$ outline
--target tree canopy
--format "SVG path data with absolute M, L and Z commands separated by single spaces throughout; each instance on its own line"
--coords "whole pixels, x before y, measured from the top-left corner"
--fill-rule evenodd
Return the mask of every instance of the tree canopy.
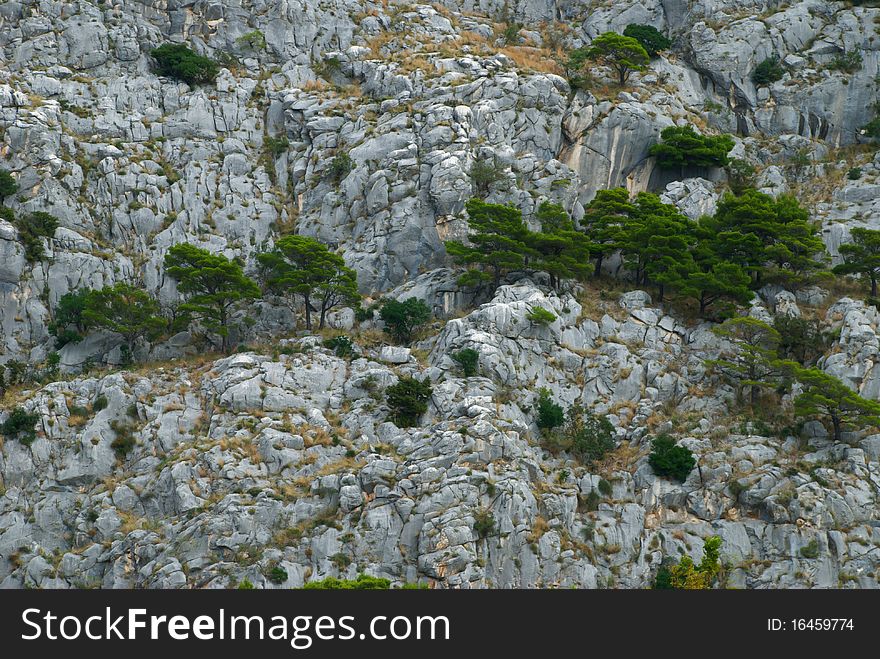
M 199 320 L 207 330 L 221 336 L 221 348 L 224 352 L 228 350 L 229 325 L 231 316 L 243 302 L 260 296 L 260 290 L 256 283 L 244 274 L 242 267 L 238 262 L 187 243 L 181 243 L 171 247 L 165 257 L 164 263 L 167 274 L 178 281 L 178 291 L 186 296 L 186 301 L 178 307 L 184 313 Z
M 219 71 L 219 65 L 209 58 L 199 55 L 183 44 L 166 43 L 150 51 L 151 56 L 156 60 L 156 73 L 184 81 L 190 84 L 197 84 L 213 82 Z
M 616 72 L 618 82 L 621 86 L 626 84 L 631 74 L 635 71 L 644 70 L 649 62 L 649 54 L 639 41 L 634 38 L 611 32 L 606 32 L 596 37 L 587 49 L 578 49 L 572 53 L 572 60 L 576 63 L 585 59 L 592 60 L 603 66 L 607 66 Z
M 661 133 L 661 142 L 652 145 L 649 150 L 649 154 L 655 157 L 660 168 L 710 167 L 723 167 L 729 164 L 728 154 L 734 146 L 734 140 L 728 135 L 709 136 L 698 134 L 692 125 L 682 126 L 672 126 L 665 128 Z
M 325 326 L 327 312 L 338 306 L 355 302 L 358 298 L 356 273 L 345 265 L 343 257 L 330 251 L 326 246 L 314 238 L 298 235 L 289 235 L 277 240 L 275 250 L 257 255 L 267 289 L 293 301 L 298 296 L 302 298 L 305 310 L 306 328 L 311 329 L 311 311 L 319 310 L 319 329 Z
M 777 351 L 781 338 L 776 329 L 760 320 L 750 317 L 734 317 L 726 320 L 720 325 L 713 328 L 712 332 L 730 342 L 730 349 L 722 352 L 718 359 L 707 360 L 707 364 L 741 387 L 748 389 L 750 402 L 754 407 L 757 403 L 761 388 L 774 386 L 781 372 Z
M 864 228 L 854 228 L 851 232 L 853 242 L 841 245 L 838 250 L 845 262 L 832 268 L 834 273 L 843 275 L 856 274 L 864 276 L 870 281 L 872 298 L 877 296 L 877 281 L 880 276 L 880 230 L 875 230 Z
M 653 26 L 641 24 L 630 24 L 623 30 L 623 35 L 637 40 L 651 58 L 657 57 L 661 51 L 665 50 L 672 45 L 672 41 Z
M 794 400 L 794 411 L 799 416 L 826 419 L 831 422 L 834 441 L 842 441 L 842 433 L 845 426 L 880 426 L 880 402 L 866 399 L 835 377 L 817 368 L 804 368 L 792 361 L 785 364 L 804 389 Z
M 121 335 L 125 342 L 123 349 L 124 355 L 129 355 L 137 340 L 141 338 L 153 339 L 160 335 L 166 326 L 166 322 L 159 314 L 159 304 L 144 290 L 126 283 L 120 283 L 98 290 L 90 291 L 84 296 L 81 314 L 81 323 L 83 328 L 99 328 Z

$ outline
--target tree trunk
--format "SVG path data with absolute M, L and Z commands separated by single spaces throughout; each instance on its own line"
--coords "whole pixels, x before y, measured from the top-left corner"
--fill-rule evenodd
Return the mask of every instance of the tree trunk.
M 662 302 L 664 298 L 664 285 L 659 283 L 658 288 L 658 293 L 657 302 Z
M 227 316 L 227 311 L 224 305 L 220 310 L 219 316 L 221 329 L 221 350 L 223 354 L 228 354 L 228 339 Z
M 601 276 L 601 269 L 603 264 L 604 256 L 603 254 L 599 254 L 596 259 L 596 262 L 594 272 L 594 277 L 597 278 Z
M 705 293 L 701 293 L 699 303 L 699 315 L 704 315 L 707 304 Z
M 310 311 L 311 307 L 310 300 L 310 296 L 307 294 L 303 294 L 305 310 L 306 326 L 306 330 L 311 330 L 311 316 Z
M 877 297 L 877 280 L 876 276 L 872 275 L 871 280 L 871 296 L 873 297 Z
M 833 427 L 834 435 L 834 439 L 837 443 L 842 441 L 841 420 L 839 416 L 835 414 L 831 414 L 831 418 Z
M 325 321 L 327 310 L 327 303 L 323 301 L 321 308 L 320 314 L 319 329 L 323 329 L 325 326 Z

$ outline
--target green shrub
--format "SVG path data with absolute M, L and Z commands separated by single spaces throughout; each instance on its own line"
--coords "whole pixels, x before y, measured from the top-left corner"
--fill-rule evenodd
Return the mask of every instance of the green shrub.
M 0 204 L 6 198 L 18 191 L 19 187 L 17 182 L 8 170 L 0 169 Z
M 357 353 L 355 346 L 351 339 L 348 336 L 340 335 L 335 337 L 328 339 L 323 342 L 324 347 L 333 350 L 337 357 L 348 359 L 354 357 Z
M 479 368 L 479 352 L 471 348 L 465 348 L 451 355 L 451 358 L 458 364 L 462 371 L 464 377 L 468 378 L 476 375 Z
M 685 447 L 677 446 L 671 436 L 663 434 L 654 439 L 652 443 L 652 451 L 649 457 L 649 463 L 656 475 L 673 479 L 684 482 L 696 464 L 696 460 L 690 450 Z
M 342 153 L 335 156 L 327 169 L 327 176 L 333 183 L 338 185 L 353 169 L 353 162 L 347 153 Z
M 748 189 L 755 187 L 755 167 L 745 160 L 733 158 L 735 159 L 730 159 L 727 170 L 730 187 L 734 194 L 738 195 Z
M 606 497 L 611 496 L 613 490 L 612 486 L 610 482 L 604 479 L 600 479 L 598 485 L 598 489 L 601 494 Z
M 473 528 L 479 538 L 485 538 L 494 533 L 496 524 L 494 516 L 487 508 L 482 508 L 474 512 L 474 521 Z
M 578 459 L 587 464 L 600 460 L 610 451 L 614 449 L 616 444 L 613 426 L 605 416 L 597 416 L 583 411 L 578 406 L 569 411 L 569 419 L 564 432 L 570 437 L 572 445 L 572 451 Z M 600 491 L 604 482 L 607 486 L 607 481 L 600 481 Z
M 672 41 L 653 26 L 641 24 L 628 24 L 624 31 L 623 35 L 637 40 L 645 50 L 651 58 L 655 58 L 662 51 L 667 49 L 672 45 Z
M 108 400 L 106 396 L 102 394 L 96 398 L 92 406 L 93 412 L 98 412 L 104 409 L 108 406 Z
M 401 427 L 410 427 L 418 424 L 419 419 L 428 410 L 428 402 L 432 394 L 432 386 L 427 382 L 423 382 L 409 376 L 405 376 L 400 378 L 398 383 L 387 388 L 386 393 L 386 399 L 391 411 L 391 418 L 395 424 Z
M 390 580 L 371 576 L 364 574 L 359 574 L 355 580 L 344 580 L 333 577 L 328 577 L 322 580 L 310 582 L 303 585 L 302 589 L 313 590 L 323 589 L 332 590 L 386 590 L 390 588 Z
M 116 436 L 110 445 L 120 458 L 124 458 L 134 447 L 137 444 L 134 436 L 134 426 L 114 420 L 108 424 Z
M 287 581 L 288 577 L 288 572 L 282 567 L 277 565 L 272 567 L 267 577 L 271 582 L 277 584 L 281 584 Z
M 563 408 L 552 400 L 551 392 L 546 388 L 540 388 L 536 407 L 537 415 L 536 422 L 537 426 L 543 430 L 550 430 L 560 426 L 564 423 L 565 415 Z
M 862 130 L 865 135 L 869 137 L 876 138 L 880 138 L 880 115 L 866 124 Z
M 253 583 L 246 579 L 241 581 L 237 587 L 240 590 L 253 590 L 254 588 Z
M 766 85 L 776 81 L 782 78 L 785 72 L 777 56 L 772 56 L 762 61 L 756 68 L 752 75 L 752 80 L 758 85 Z
M 703 557 L 699 565 L 695 565 L 689 556 L 683 556 L 677 564 L 661 566 L 655 578 L 654 589 L 685 589 L 689 590 L 710 589 L 721 570 L 720 558 L 721 538 L 713 535 L 704 542 Z
M 854 167 L 849 169 L 847 173 L 847 178 L 850 180 L 858 180 L 862 175 L 862 169 L 858 167 Z
M 484 199 L 489 193 L 490 189 L 493 184 L 506 180 L 504 169 L 500 164 L 497 159 L 493 156 L 492 160 L 475 160 L 469 171 L 475 195 Z
M 402 302 L 391 299 L 385 301 L 380 311 L 380 316 L 386 327 L 386 331 L 396 340 L 401 343 L 409 343 L 412 339 L 414 331 L 420 326 L 428 322 L 431 317 L 431 310 L 423 301 L 416 298 L 409 298 Z
M 550 311 L 540 306 L 536 306 L 531 308 L 526 318 L 533 323 L 540 325 L 547 325 L 556 320 L 557 316 Z
M 285 136 L 276 137 L 270 136 L 266 136 L 264 139 L 264 148 L 272 157 L 277 158 L 286 152 L 289 148 L 289 139 Z
M 58 219 L 47 212 L 37 211 L 19 218 L 16 222 L 20 238 L 24 247 L 26 260 L 32 263 L 42 260 L 45 256 L 42 238 L 52 238 L 59 224 Z
M 819 554 L 819 544 L 817 540 L 813 539 L 805 546 L 800 549 L 800 553 L 803 558 L 812 559 L 818 558 Z
M 264 50 L 266 46 L 266 41 L 265 36 L 261 30 L 254 30 L 244 34 L 236 39 L 235 42 L 239 47 L 246 48 L 252 50 Z
M 36 439 L 36 432 L 35 427 L 41 417 L 36 413 L 29 413 L 23 408 L 19 406 L 14 408 L 9 414 L 6 420 L 0 427 L 0 433 L 9 440 L 16 439 L 22 444 L 29 445 Z
M 853 73 L 862 67 L 863 59 L 861 49 L 858 47 L 852 50 L 844 52 L 835 56 L 830 63 L 829 68 L 847 73 Z
M 649 154 L 655 157 L 660 168 L 704 167 L 723 167 L 729 164 L 728 154 L 735 144 L 730 135 L 711 136 L 698 134 L 692 125 L 682 126 L 672 126 L 665 128 L 661 133 L 661 142 L 650 147 Z
M 219 71 L 219 65 L 209 58 L 197 54 L 185 45 L 166 43 L 152 50 L 150 54 L 156 61 L 156 71 L 161 75 L 177 79 L 194 85 L 213 82 Z

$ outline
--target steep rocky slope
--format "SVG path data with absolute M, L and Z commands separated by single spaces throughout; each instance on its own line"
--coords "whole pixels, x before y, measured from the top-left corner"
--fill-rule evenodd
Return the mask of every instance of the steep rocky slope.
M 336 315 L 332 324 L 353 334 L 362 356 L 350 361 L 336 356 L 315 337 L 297 336 L 291 311 L 260 300 L 233 340 L 255 348 L 230 357 L 205 356 L 185 331 L 153 347 L 141 368 L 78 374 L 91 363 L 119 363 L 118 338 L 98 333 L 60 350 L 62 381 L 12 390 L 3 401 L 41 414 L 38 439 L 29 447 L 7 440 L 0 451 L 0 581 L 5 586 L 81 587 L 278 585 L 265 578 L 275 564 L 285 567 L 288 587 L 327 575 L 369 573 L 445 587 L 647 587 L 663 556 L 700 555 L 704 538 L 720 534 L 729 587 L 877 587 L 879 436 L 834 445 L 818 424 L 808 424 L 804 436 L 774 435 L 734 413 L 732 390 L 705 371 L 704 360 L 725 347 L 708 327 L 652 303 L 648 295 L 577 288 L 559 298 L 536 279 L 511 282 L 489 300 L 458 288 L 442 243 L 468 231 L 462 208 L 478 187 L 469 172 L 476 161 L 498 163 L 486 199 L 520 206 L 529 222 L 541 200 L 557 201 L 577 219 L 598 188 L 655 189 L 693 218 L 713 210 L 726 185 L 720 172 L 694 171 L 683 182 L 656 168 L 647 151 L 664 127 L 686 123 L 736 134 L 735 155 L 756 165 L 760 188 L 772 194 L 792 190 L 811 207 L 832 257 L 855 226 L 877 227 L 879 161 L 859 130 L 876 115 L 880 9 L 834 2 L 518 1 L 416 3 L 343 1 L 24 1 L 0 4 L 0 151 L 21 189 L 4 203 L 18 213 L 47 210 L 61 220 L 43 261 L 29 264 L 15 226 L 0 219 L 0 360 L 42 364 L 54 345 L 47 328 L 59 297 L 73 290 L 132 281 L 171 307 L 179 295 L 160 265 L 169 246 L 186 240 L 244 261 L 253 273 L 255 254 L 288 230 L 315 236 L 339 250 L 357 273 L 363 295 L 426 298 L 443 321 L 411 351 L 381 343 L 374 322 L 356 323 L 350 310 Z M 822 367 L 874 400 L 880 397 L 876 308 L 822 289 L 792 292 L 764 290 L 750 313 L 806 313 L 840 333 Z M 603 32 L 635 22 L 650 23 L 674 36 L 674 45 L 621 91 L 599 74 L 591 91 L 572 90 L 556 58 Z M 530 409 L 541 385 L 566 404 L 583 404 L 611 418 L 621 443 L 613 457 L 593 470 L 542 449 Z M 215 85 L 194 87 L 154 74 L 148 51 L 168 41 L 183 42 L 224 64 Z M 409 372 L 431 378 L 435 390 L 422 427 L 403 430 L 386 421 L 383 390 Z M 654 477 L 645 460 L 652 434 L 672 430 L 698 456 L 700 467 L 681 485 Z M 750 78 L 757 64 L 775 54 L 787 67 L 780 81 L 758 88 Z M 480 377 L 461 379 L 449 355 L 464 346 L 480 351 Z M 542 329 L 524 318 L 536 303 L 555 311 L 559 320 Z M 136 447 L 122 460 L 110 445 L 123 433 Z M 841 72 L 835 58 L 859 51 L 859 69 Z M 496 522 L 488 535 L 478 532 L 489 515 Z M 106 408 L 82 414 L 104 396 Z

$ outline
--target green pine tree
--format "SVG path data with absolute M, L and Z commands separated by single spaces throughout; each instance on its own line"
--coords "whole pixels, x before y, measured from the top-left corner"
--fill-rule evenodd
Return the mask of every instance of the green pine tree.
M 248 300 L 260 297 L 260 290 L 256 283 L 245 275 L 240 264 L 221 255 L 212 253 L 188 243 L 182 243 L 170 247 L 164 261 L 166 272 L 178 282 L 178 291 L 186 296 L 186 301 L 178 308 L 183 312 L 200 320 L 207 329 L 221 337 L 221 350 L 227 353 L 230 318 L 232 314 Z
M 319 328 L 324 328 L 327 313 L 334 308 L 343 304 L 353 304 L 359 299 L 356 273 L 345 265 L 343 257 L 330 251 L 324 244 L 314 238 L 298 235 L 290 235 L 280 238 L 275 245 L 275 249 L 257 256 L 267 288 L 293 302 L 297 296 L 302 298 L 305 310 L 306 328 L 312 330 L 311 315 L 313 310 L 319 311 Z
M 834 273 L 843 275 L 856 274 L 867 277 L 871 284 L 871 297 L 877 297 L 877 281 L 880 276 L 880 230 L 875 230 L 864 228 L 854 228 L 851 232 L 853 243 L 840 245 L 839 252 L 845 262 L 832 268 Z

